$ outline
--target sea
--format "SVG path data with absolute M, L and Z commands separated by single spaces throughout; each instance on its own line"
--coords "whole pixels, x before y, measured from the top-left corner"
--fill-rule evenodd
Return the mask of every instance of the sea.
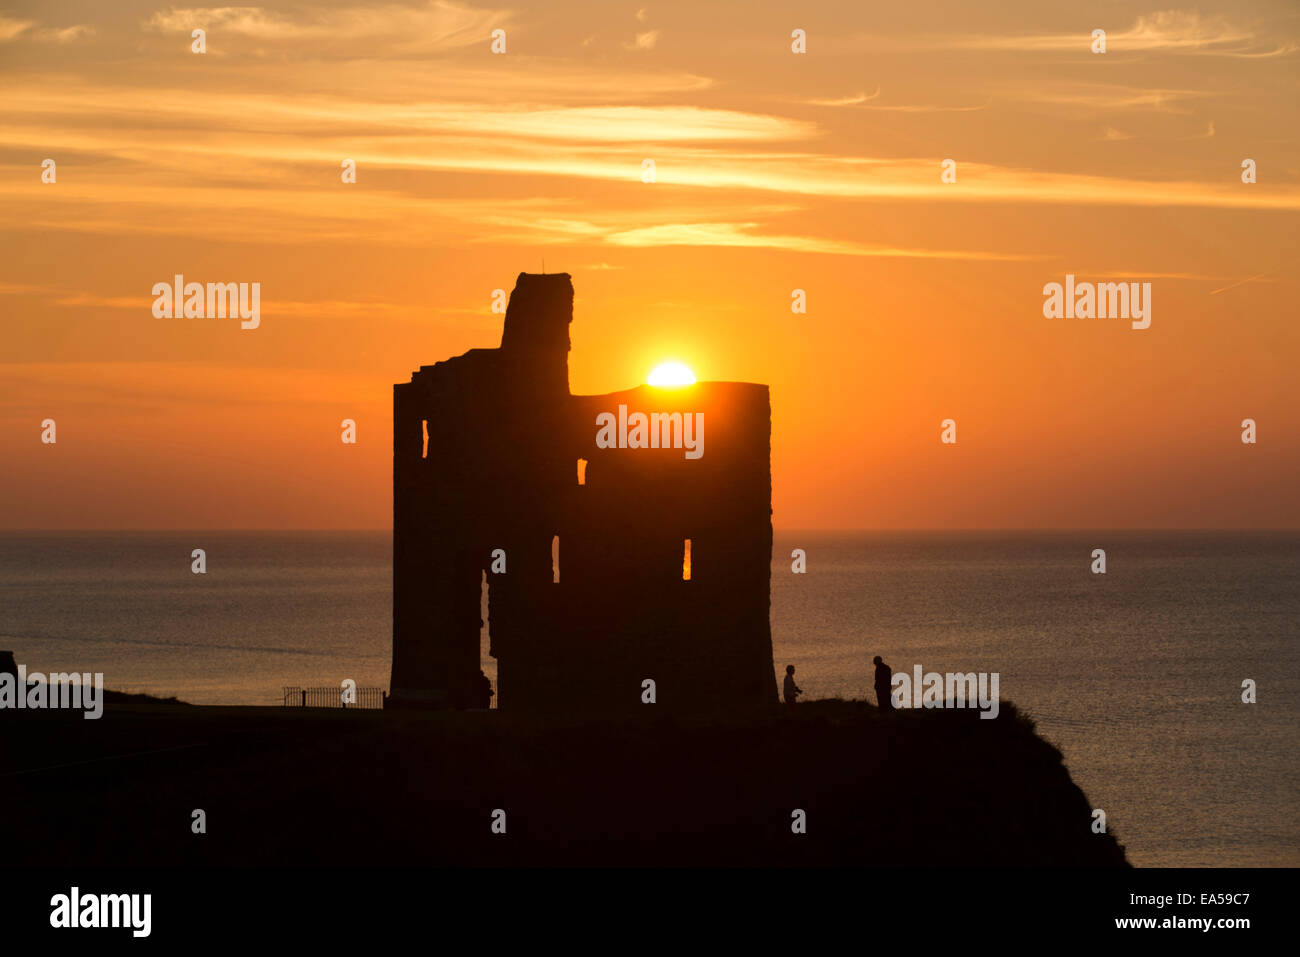
M 897 671 L 998 673 L 1000 700 L 1013 702 L 1063 754 L 1071 774 L 1137 866 L 1300 866 L 1300 532 L 777 532 L 773 552 L 771 619 L 776 672 L 792 663 L 806 698 L 874 699 L 871 658 L 878 654 Z M 391 532 L 204 532 L 0 533 L 0 645 L 31 671 L 103 672 L 110 689 L 170 696 L 198 704 L 279 705 L 286 687 L 338 686 L 349 677 L 360 687 L 388 687 L 391 658 Z M 482 666 L 495 685 L 495 660 L 487 655 L 485 634 Z M 192 573 L 194 549 L 203 549 L 206 573 Z M 804 573 L 793 571 L 795 548 L 807 555 Z M 1105 552 L 1105 574 L 1094 572 L 1096 548 Z M 980 780 L 960 779 L 953 788 L 981 787 Z M 1254 686 L 1255 703 L 1242 702 L 1247 682 Z

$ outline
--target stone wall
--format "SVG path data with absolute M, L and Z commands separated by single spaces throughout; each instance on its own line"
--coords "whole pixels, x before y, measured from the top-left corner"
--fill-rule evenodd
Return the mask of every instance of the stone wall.
M 768 611 L 771 548 L 770 407 L 767 387 L 740 383 L 703 383 L 679 389 L 638 388 L 603 396 L 571 396 L 568 391 L 567 362 L 573 291 L 568 275 L 520 275 L 508 307 L 500 350 L 478 349 L 421 370 L 394 391 L 394 636 L 391 706 L 470 707 L 479 670 L 480 576 L 488 569 L 492 652 L 498 660 L 498 706 L 511 710 L 580 713 L 625 711 L 642 707 L 643 680 L 654 680 L 658 706 L 676 711 L 757 710 L 776 705 Z M 620 404 L 630 412 L 703 415 L 703 444 L 699 458 L 688 458 L 683 448 L 600 448 L 596 442 L 598 414 L 618 414 Z M 490 572 L 493 549 L 506 551 L 506 574 Z M 683 578 L 684 542 L 691 539 L 690 579 Z M 552 546 L 557 535 L 559 582 L 553 580 Z M 578 485 L 578 459 L 586 460 L 586 484 Z

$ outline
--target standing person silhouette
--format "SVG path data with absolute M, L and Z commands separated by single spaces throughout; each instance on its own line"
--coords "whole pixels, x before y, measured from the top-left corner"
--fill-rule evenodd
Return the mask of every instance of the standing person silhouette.
M 787 665 L 785 678 L 783 684 L 783 694 L 785 702 L 788 708 L 794 708 L 796 704 L 796 697 L 803 693 L 796 685 L 793 677 L 795 670 L 794 665 Z
M 478 680 L 478 704 L 481 709 L 490 709 L 491 705 L 491 699 L 495 693 L 492 689 L 490 680 L 481 668 Z
M 893 710 L 893 704 L 891 696 L 891 689 L 892 669 L 882 661 L 881 657 L 877 655 L 872 659 L 875 666 L 874 679 L 874 687 L 879 710 Z

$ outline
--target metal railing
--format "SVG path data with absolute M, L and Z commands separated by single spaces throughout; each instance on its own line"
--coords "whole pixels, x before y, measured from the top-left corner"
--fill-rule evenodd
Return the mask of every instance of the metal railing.
M 283 704 L 288 707 L 327 708 L 383 709 L 386 696 L 384 689 L 376 687 L 355 688 L 355 703 L 344 703 L 344 690 L 339 686 L 333 686 L 304 688 L 296 686 L 283 686 Z

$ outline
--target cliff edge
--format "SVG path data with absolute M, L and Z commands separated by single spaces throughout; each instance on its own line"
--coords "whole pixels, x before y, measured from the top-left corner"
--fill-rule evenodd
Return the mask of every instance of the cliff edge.
M 15 865 L 38 866 L 74 860 L 83 865 L 456 866 L 669 866 L 1062 867 L 1125 866 L 1123 847 L 1110 835 L 1091 833 L 1091 806 L 1064 766 L 1060 752 L 1035 734 L 1032 723 L 1005 702 L 998 720 L 980 720 L 973 710 L 882 712 L 863 702 L 812 701 L 785 712 L 728 721 L 697 721 L 655 713 L 611 721 L 524 721 L 503 712 L 396 712 L 194 707 L 171 702 L 120 700 L 96 722 L 63 712 L 10 712 L 4 718 L 9 746 L 0 761 L 10 801 L 10 858 Z M 207 834 L 191 832 L 192 811 L 206 813 Z

